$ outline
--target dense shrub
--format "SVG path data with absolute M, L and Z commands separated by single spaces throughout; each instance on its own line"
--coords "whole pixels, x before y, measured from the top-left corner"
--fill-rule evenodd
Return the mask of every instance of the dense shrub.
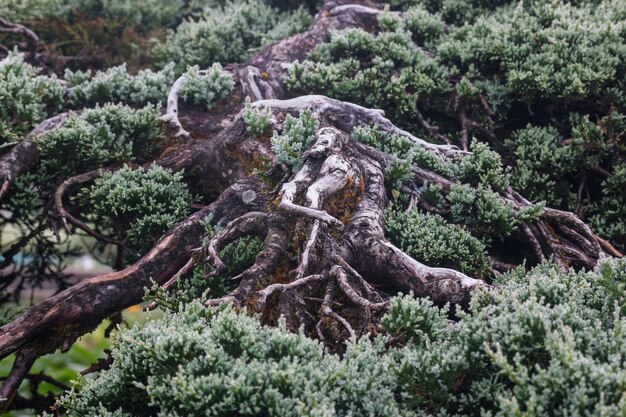
M 302 153 L 308 149 L 313 143 L 319 124 L 317 117 L 309 110 L 300 111 L 299 117 L 295 118 L 290 115 L 286 117 L 282 133 L 275 132 L 271 140 L 273 150 L 276 156 L 277 162 L 286 164 L 295 172 L 303 166 Z
M 502 277 L 500 289 L 475 297 L 471 314 L 465 314 L 455 326 L 445 326 L 445 319 L 422 301 L 407 297 L 395 299 L 390 308 L 390 316 L 383 321 L 392 334 L 402 335 L 408 346 L 390 354 L 397 355 L 399 383 L 403 386 L 403 398 L 424 414 L 445 415 L 473 416 L 490 415 L 498 416 L 519 415 L 536 416 L 555 415 L 602 415 L 619 416 L 626 405 L 623 386 L 626 368 L 623 358 L 625 347 L 623 333 L 625 324 L 623 298 L 626 280 L 626 261 L 605 260 L 592 272 L 562 272 L 557 266 L 543 265 L 526 274 L 522 269 Z
M 88 110 L 77 116 L 71 116 L 62 127 L 54 130 L 42 137 L 38 144 L 42 157 L 41 170 L 54 177 L 69 176 L 80 174 L 97 167 L 125 161 L 142 161 L 155 150 L 162 134 L 158 108 L 150 106 L 137 110 L 121 105 L 106 105 Z M 68 160 L 68 155 L 74 156 Z
M 282 325 L 277 328 L 262 327 L 256 318 L 238 315 L 229 309 L 207 309 L 196 301 L 178 313 L 168 314 L 161 320 L 148 323 L 143 329 L 136 328 L 122 334 L 113 350 L 116 359 L 111 369 L 94 380 L 85 381 L 81 392 L 67 396 L 61 401 L 71 415 L 145 416 L 163 413 L 174 416 L 227 416 L 238 415 L 263 416 L 400 415 L 400 409 L 394 397 L 395 381 L 388 369 L 389 361 L 380 356 L 380 344 L 361 343 L 350 346 L 343 359 L 325 352 L 321 344 L 300 334 L 290 334 Z
M 39 69 L 25 63 L 22 55 L 14 51 L 0 62 L 0 103 L 0 144 L 7 139 L 14 138 L 22 134 L 26 133 L 47 116 L 59 110 L 63 103 L 63 87 L 56 77 L 50 77 L 39 75 Z
M 156 43 L 153 48 L 154 59 L 164 65 L 173 61 L 180 72 L 190 66 L 197 65 L 203 68 L 215 62 L 233 62 L 245 60 L 253 50 L 265 44 L 305 29 L 310 23 L 310 16 L 302 7 L 293 12 L 282 12 L 261 1 L 249 0 L 227 2 L 223 7 L 207 7 L 199 19 L 190 19 L 185 21 L 169 34 L 164 42 Z
M 112 173 L 103 173 L 86 192 L 82 195 L 93 208 L 93 213 L 99 225 L 113 229 L 118 235 L 126 236 L 129 246 L 135 250 L 143 252 L 151 248 L 162 234 L 189 214 L 192 199 L 185 183 L 182 182 L 182 173 L 174 173 L 157 165 L 152 165 L 148 170 L 134 169 L 126 166 Z
M 465 273 L 479 276 L 487 274 L 489 270 L 485 245 L 460 226 L 448 224 L 441 216 L 425 213 L 415 210 L 405 212 L 392 208 L 385 211 L 385 226 L 387 237 L 405 252 L 417 260 L 430 266 L 453 268 Z
M 320 344 L 300 334 L 290 334 L 283 328 L 261 327 L 256 318 L 238 315 L 229 309 L 208 309 L 195 302 L 180 311 L 122 334 L 113 349 L 114 364 L 94 380 L 82 380 L 82 390 L 68 395 L 61 402 L 71 415 L 229 415 L 233 414 L 287 416 L 310 415 L 373 415 L 502 416 L 516 414 L 531 416 L 562 415 L 596 415 L 619 416 L 626 404 L 623 387 L 626 369 L 624 336 L 625 320 L 626 261 L 605 260 L 593 272 L 564 272 L 554 265 L 544 264 L 527 273 L 520 269 L 503 277 L 496 289 L 476 295 L 470 313 L 462 314 L 457 324 L 449 325 L 447 315 L 428 301 L 407 295 L 393 299 L 381 326 L 393 337 L 393 347 L 383 347 L 388 337 L 349 343 L 343 359 L 325 352 Z

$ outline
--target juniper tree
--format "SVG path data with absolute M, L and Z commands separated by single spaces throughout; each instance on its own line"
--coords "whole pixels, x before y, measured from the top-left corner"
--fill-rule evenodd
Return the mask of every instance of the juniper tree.
M 624 366 L 617 358 L 624 348 L 617 340 L 623 325 L 624 264 L 617 260 L 597 262 L 624 249 L 624 81 L 625 9 L 619 1 L 566 3 L 538 2 L 391 2 L 324 2 L 313 18 L 307 14 L 315 2 L 266 3 L 174 2 L 158 16 L 132 8 L 127 24 L 136 31 L 143 19 L 171 31 L 151 41 L 154 68 L 130 73 L 125 65 L 59 70 L 21 23 L 0 22 L 17 48 L 0 63 L 1 128 L 0 193 L 2 229 L 18 231 L 15 240 L 2 242 L 2 291 L 55 279 L 61 291 L 0 326 L 0 358 L 15 354 L 15 362 L 0 391 L 6 408 L 37 358 L 58 348 L 65 349 L 108 317 L 147 298 L 174 311 L 164 321 L 123 335 L 114 351 L 112 369 L 59 402 L 75 415 L 196 415 L 241 414 L 314 415 L 479 414 L 472 401 L 494 414 L 511 412 L 616 413 L 625 401 L 619 392 Z M 66 289 L 57 259 L 79 250 L 66 245 L 70 234 L 89 235 L 95 240 L 87 249 L 99 254 L 114 252 L 114 272 L 81 281 Z M 39 24 L 54 10 L 66 10 L 68 22 L 80 15 L 90 25 L 98 9 L 113 22 L 121 2 L 42 2 L 17 21 Z M 547 389 L 553 382 L 575 387 L 577 372 L 565 370 L 567 353 L 600 365 L 587 389 L 588 402 Z M 323 387 L 329 381 L 346 392 L 344 397 Z M 605 340 L 597 354 L 588 347 L 592 340 Z M 20 263 L 17 254 L 32 256 L 33 264 Z M 603 378 L 607 369 L 617 369 L 615 379 Z M 599 330 L 591 336 L 580 329 L 590 326 Z M 541 265 L 527 275 L 520 268 Z M 224 377 L 240 383 L 223 386 Z

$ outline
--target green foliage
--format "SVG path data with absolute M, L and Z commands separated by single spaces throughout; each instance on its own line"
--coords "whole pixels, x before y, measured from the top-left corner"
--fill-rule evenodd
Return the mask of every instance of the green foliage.
M 69 102 L 74 107 L 90 107 L 94 105 L 111 102 L 127 104 L 137 106 L 144 106 L 148 104 L 165 104 L 169 89 L 175 80 L 174 64 L 168 65 L 160 71 L 154 72 L 148 69 L 142 70 L 135 76 L 129 75 L 125 64 L 96 72 L 94 76 L 90 78 L 90 72 L 65 70 L 65 77 L 69 91 Z
M 516 211 L 512 203 L 504 202 L 497 193 L 483 185 L 473 188 L 465 184 L 453 184 L 446 198 L 450 208 L 453 223 L 463 223 L 475 234 L 489 240 L 489 236 L 500 237 L 506 237 L 523 222 L 535 220 L 539 217 L 543 209 L 542 205 L 537 205 L 520 209 Z
M 470 22 L 485 12 L 491 11 L 502 5 L 510 4 L 511 0 L 392 0 L 390 3 L 392 7 L 404 10 L 408 8 L 407 12 L 416 9 L 423 9 L 438 16 L 449 24 L 461 25 L 467 22 Z
M 626 50 L 623 45 L 624 21 L 620 18 L 623 11 L 619 1 L 609 1 L 600 6 L 574 6 L 569 2 L 535 2 L 529 7 L 508 8 L 502 12 L 479 18 L 474 24 L 461 27 L 438 46 L 438 55 L 442 62 L 458 66 L 463 69 L 472 68 L 487 76 L 497 76 L 504 80 L 511 97 L 529 103 L 539 100 L 559 101 L 606 100 L 613 89 L 622 83 L 625 68 L 623 64 Z
M 195 301 L 177 313 L 167 313 L 163 319 L 123 333 L 113 347 L 114 364 L 95 379 L 81 380 L 82 390 L 67 395 L 60 401 L 71 415 L 231 415 L 235 414 L 284 416 L 315 415 L 370 415 L 505 416 L 519 414 L 530 416 L 587 415 L 620 416 L 626 402 L 623 390 L 626 319 L 622 315 L 626 285 L 626 260 L 605 259 L 591 272 L 564 272 L 556 265 L 544 264 L 527 273 L 519 269 L 503 277 L 496 288 L 476 294 L 470 313 L 462 313 L 457 324 L 449 325 L 446 314 L 424 299 L 414 299 L 409 295 L 393 299 L 381 325 L 391 335 L 349 345 L 343 359 L 323 351 L 322 345 L 299 334 L 288 333 L 284 327 L 262 327 L 256 318 L 238 315 L 228 308 L 208 309 Z M 388 340 L 392 347 L 382 348 Z
M 197 65 L 203 67 L 214 62 L 234 62 L 243 61 L 249 56 L 251 51 L 265 44 L 303 30 L 310 24 L 310 14 L 301 8 L 293 12 L 282 12 L 261 1 L 243 0 L 241 1 L 227 2 L 223 6 L 207 7 L 200 18 L 186 20 L 173 31 L 168 34 L 165 41 L 154 45 L 152 53 L 156 61 L 164 65 L 170 62 L 174 62 L 178 71 L 183 71 L 189 66 Z
M 10 305 L 4 305 L 0 306 L 0 327 L 14 320 L 26 310 L 27 308 L 8 304 Z
M 626 165 L 622 164 L 616 168 L 614 174 L 603 181 L 602 188 L 604 196 L 594 208 L 593 213 L 589 220 L 591 227 L 601 236 L 612 242 L 622 250 L 626 249 Z
M 94 380 L 84 380 L 82 391 L 65 396 L 60 402 L 72 416 L 87 415 L 145 416 L 160 413 L 175 416 L 221 416 L 244 415 L 255 416 L 400 415 L 400 410 L 394 396 L 394 378 L 388 370 L 389 361 L 380 356 L 381 346 L 364 341 L 349 346 L 343 360 L 325 352 L 320 344 L 300 334 L 289 333 L 282 325 L 277 328 L 262 327 L 256 318 L 236 314 L 230 309 L 208 309 L 195 301 L 178 313 L 169 313 L 161 320 L 149 323 L 142 329 L 136 327 L 122 334 L 113 348 L 114 363 L 111 368 Z
M 201 72 L 197 66 L 189 68 L 180 89 L 180 95 L 183 100 L 191 102 L 195 104 L 203 106 L 207 109 L 211 109 L 214 103 L 219 100 L 228 96 L 235 84 L 232 76 L 224 71 L 219 63 L 215 63 L 205 72 Z
M 152 165 L 148 170 L 134 169 L 126 166 L 112 173 L 103 173 L 83 195 L 90 203 L 99 224 L 111 227 L 121 235 L 126 236 L 129 246 L 135 250 L 143 252 L 151 248 L 164 232 L 187 216 L 192 199 L 185 183 L 182 182 L 182 173 L 174 173 L 157 165 Z
M 445 29 L 445 23 L 442 19 L 440 13 L 432 14 L 424 8 L 420 6 L 416 6 L 408 9 L 404 14 L 404 26 L 411 34 L 413 41 L 418 45 L 432 46 L 444 33 Z
M 433 127 L 452 141 L 464 135 L 490 144 L 514 168 L 510 177 L 494 153 L 490 153 L 476 140 L 471 147 L 475 155 L 447 166 L 452 172 L 435 171 L 451 179 L 501 192 L 509 183 L 536 202 L 540 201 L 594 220 L 594 227 L 611 236 L 619 246 L 625 239 L 621 223 L 614 214 L 603 218 L 600 206 L 614 212 L 622 198 L 606 178 L 606 172 L 614 173 L 624 161 L 623 133 L 626 128 L 624 82 L 626 75 L 625 11 L 621 1 L 580 1 L 570 2 L 537 0 L 523 3 L 495 0 L 458 1 L 391 1 L 391 6 L 406 11 L 402 16 L 382 12 L 379 18 L 379 30 L 369 33 L 362 29 L 348 29 L 333 34 L 327 43 L 317 45 L 304 62 L 293 62 L 287 84 L 295 93 L 323 94 L 372 108 L 382 108 L 395 124 L 427 138 L 433 135 Z M 397 178 L 407 178 L 401 167 L 398 161 L 392 172 Z M 500 221 L 504 235 L 509 228 Z
M 457 171 L 456 176 L 462 182 L 474 186 L 482 185 L 490 188 L 495 191 L 503 191 L 509 184 L 509 179 L 508 172 L 503 168 L 500 156 L 498 153 L 490 150 L 488 145 L 474 140 L 471 146 L 472 154 L 461 158 L 456 165 Z
M 413 293 L 406 295 L 399 295 L 391 299 L 388 310 L 381 322 L 381 326 L 383 330 L 395 338 L 395 342 L 403 345 L 407 345 L 419 350 L 424 349 L 428 349 L 432 343 L 435 343 L 444 338 L 449 326 L 448 319 L 444 309 L 435 308 L 430 300 L 426 298 L 414 298 Z
M 354 128 L 351 137 L 356 140 L 397 158 L 401 155 L 403 161 L 408 161 L 409 164 L 416 165 L 421 168 L 427 169 L 442 175 L 449 177 L 453 176 L 452 166 L 450 162 L 442 159 L 436 154 L 416 144 L 409 139 L 405 137 L 398 135 L 386 133 L 375 127 L 360 126 Z
M 533 201 L 544 201 L 551 206 L 566 207 L 572 204 L 575 199 L 569 184 L 569 176 L 574 174 L 582 156 L 580 147 L 570 145 L 562 146 L 563 140 L 556 129 L 549 127 L 544 128 L 527 126 L 527 128 L 517 131 L 507 143 L 515 157 L 515 164 L 511 177 L 513 186 L 520 192 Z
M 485 245 L 461 226 L 448 224 L 441 216 L 413 210 L 406 212 L 392 207 L 385 211 L 385 227 L 387 238 L 413 258 L 430 266 L 453 268 L 465 273 L 477 276 L 484 276 L 489 272 L 489 265 Z
M 286 117 L 283 130 L 280 135 L 275 131 L 271 139 L 272 148 L 276 156 L 276 161 L 291 167 L 294 172 L 298 171 L 303 165 L 302 154 L 305 151 L 313 144 L 319 124 L 317 117 L 309 110 L 304 110 L 299 113 L 298 119 L 288 115 Z
M 38 75 L 40 70 L 24 62 L 24 57 L 16 52 L 11 52 L 5 59 L 0 62 L 0 108 L 0 145 L 10 138 L 15 139 L 30 130 L 49 115 L 59 110 L 63 102 L 63 87 L 55 76 L 49 77 Z
M 410 344 L 396 351 L 398 378 L 404 400 L 424 415 L 493 416 L 524 415 L 528 416 L 591 415 L 621 416 L 626 403 L 623 386 L 626 368 L 622 359 L 626 346 L 623 334 L 626 322 L 620 311 L 623 301 L 607 292 L 605 286 L 606 279 L 625 285 L 626 279 L 626 262 L 606 259 L 593 272 L 565 273 L 557 266 L 545 264 L 527 273 L 520 269 L 504 277 L 499 289 L 475 297 L 471 314 L 464 314 L 457 324 L 442 331 L 421 330 L 429 335 L 430 342 L 419 349 Z M 438 312 L 424 314 L 424 301 L 414 300 L 414 306 L 392 309 L 384 322 L 398 323 L 408 311 L 415 310 L 414 322 L 432 323 Z M 399 325 L 398 336 L 403 336 L 407 330 Z M 400 303 L 410 305 L 412 300 L 405 298 Z
M 411 163 L 410 159 L 399 160 L 397 157 L 394 157 L 390 166 L 387 168 L 385 177 L 387 181 L 392 185 L 393 189 L 398 190 L 401 188 L 402 184 L 412 179 L 413 175 L 411 168 Z
M 259 137 L 267 133 L 270 126 L 270 120 L 271 112 L 269 108 L 267 107 L 262 111 L 252 106 L 250 99 L 246 97 L 245 107 L 243 117 L 246 124 L 246 130 L 254 136 Z
M 82 14 L 92 19 L 99 17 L 113 21 L 124 20 L 127 26 L 140 27 L 144 30 L 148 30 L 160 27 L 172 25 L 180 15 L 184 13 L 185 0 L 176 0 L 165 2 L 161 0 L 149 0 L 138 2 L 129 2 L 122 0 L 25 0 L 18 3 L 11 0 L 0 0 L 0 15 L 11 21 L 21 22 L 25 20 L 59 17 L 69 18 L 73 15 Z
M 151 105 L 137 111 L 123 105 L 106 105 L 85 111 L 78 116 L 72 115 L 63 126 L 48 133 L 39 140 L 38 145 L 41 156 L 41 170 L 48 175 L 56 178 L 67 177 L 92 170 L 98 167 L 126 161 L 145 161 L 146 156 L 154 152 L 163 133 L 160 128 L 159 110 Z
M 289 88 L 297 92 L 323 94 L 339 99 L 357 103 L 372 108 L 383 108 L 395 123 L 415 115 L 417 101 L 427 103 L 434 97 L 445 94 L 449 87 L 446 79 L 451 75 L 450 71 L 439 65 L 436 61 L 419 50 L 414 43 L 410 32 L 402 28 L 373 35 L 359 28 L 333 33 L 330 42 L 317 45 L 305 62 L 294 62 L 290 70 L 290 76 L 286 81 Z

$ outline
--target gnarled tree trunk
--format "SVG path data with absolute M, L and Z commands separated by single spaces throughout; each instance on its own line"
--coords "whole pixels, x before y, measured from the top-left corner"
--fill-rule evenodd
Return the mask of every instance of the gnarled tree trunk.
M 372 125 L 385 132 L 400 135 L 446 160 L 466 153 L 452 146 L 431 144 L 395 127 L 380 111 L 320 96 L 288 97 L 283 83 L 287 64 L 303 57 L 314 45 L 327 39 L 331 30 L 355 26 L 374 31 L 380 10 L 360 5 L 334 5 L 327 3 L 310 30 L 267 47 L 245 64 L 227 67 L 239 84 L 228 99 L 223 101 L 219 111 L 204 114 L 194 109 L 177 109 L 176 88 L 170 95 L 167 116 L 173 127 L 173 135 L 189 137 L 186 145 L 156 162 L 175 171 L 185 170 L 185 180 L 195 192 L 216 197 L 213 203 L 192 215 L 168 232 L 147 255 L 125 270 L 87 279 L 35 306 L 13 322 L 0 328 L 0 359 L 17 352 L 15 366 L 0 390 L 0 397 L 11 398 L 36 358 L 58 348 L 68 349 L 77 337 L 91 330 L 105 318 L 141 301 L 151 278 L 162 285 L 194 262 L 191 250 L 201 246 L 204 233 L 202 220 L 208 215 L 225 228 L 208 243 L 206 254 L 218 273 L 226 267 L 219 257 L 220 248 L 240 237 L 253 234 L 264 239 L 264 247 L 252 266 L 234 278 L 238 286 L 224 298 L 207 301 L 210 305 L 230 301 L 241 308 L 261 313 L 269 323 L 284 315 L 290 330 L 300 327 L 330 344 L 367 333 L 375 325 L 391 294 L 410 291 L 439 303 L 466 304 L 473 289 L 484 283 L 456 270 L 423 265 L 394 245 L 385 237 L 383 212 L 388 205 L 387 172 L 393 161 L 391 156 L 351 139 L 352 128 Z M 592 267 L 604 251 L 588 227 L 574 215 L 546 208 L 538 221 L 523 225 L 509 239 L 532 254 L 531 263 L 551 258 L 565 266 Z M 320 123 L 313 146 L 303 154 L 303 166 L 294 173 L 277 163 L 268 137 L 255 138 L 247 132 L 241 109 L 245 96 L 253 98 L 255 107 L 271 109 L 271 130 L 281 132 L 286 114 L 296 116 L 304 108 L 314 112 Z M 6 187 L 36 159 L 36 141 L 16 148 L 0 161 L 0 171 L 3 181 L 2 195 Z M 413 166 L 413 177 L 405 186 L 404 192 L 410 193 L 427 183 L 440 185 L 444 193 L 449 191 L 454 182 L 420 166 Z M 253 173 L 263 160 L 271 161 L 277 182 L 268 184 Z M 519 210 L 531 204 L 509 188 L 499 198 Z M 426 211 L 432 209 L 416 197 L 416 204 Z M 499 269 L 496 256 L 492 268 Z

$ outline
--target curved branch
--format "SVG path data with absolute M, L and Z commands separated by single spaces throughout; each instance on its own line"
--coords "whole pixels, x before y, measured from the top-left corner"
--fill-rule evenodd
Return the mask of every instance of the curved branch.
M 340 266 L 336 266 L 331 269 L 331 276 L 334 277 L 343 293 L 354 303 L 364 308 L 369 308 L 374 310 L 386 307 L 387 303 L 384 302 L 380 303 L 374 303 L 364 298 L 354 290 L 354 289 L 350 284 L 347 276 L 344 270 Z
M 83 222 L 74 217 L 65 210 L 63 203 L 63 197 L 66 191 L 72 186 L 87 183 L 97 178 L 106 172 L 110 172 L 110 169 L 100 168 L 89 172 L 72 177 L 64 181 L 57 189 L 54 197 L 55 207 L 61 219 L 66 230 L 71 233 L 68 224 L 68 222 L 77 227 L 96 239 L 102 242 L 112 244 L 123 248 L 130 253 L 134 253 L 123 244 L 124 243 L 111 238 L 107 237 L 99 233 L 92 229 Z
M 356 334 L 354 330 L 347 320 L 335 312 L 331 307 L 335 292 L 335 284 L 331 282 L 327 287 L 324 299 L 321 308 L 321 314 L 329 317 L 337 321 L 345 328 L 349 335 L 350 339 L 356 340 Z M 317 324 L 320 328 L 317 329 L 319 334 L 321 333 L 321 325 Z
M 39 43 L 39 39 L 35 32 L 28 28 L 20 24 L 10 22 L 0 16 L 0 33 L 10 33 L 20 35 L 25 37 L 30 50 L 33 54 L 36 53 Z
M 328 278 L 324 275 L 320 274 L 316 274 L 301 278 L 286 284 L 279 283 L 270 285 L 266 287 L 266 288 L 259 292 L 259 298 L 257 302 L 257 306 L 259 310 L 262 310 L 266 302 L 268 297 L 277 292 L 284 292 L 289 291 L 314 282 L 322 282 Z
M 261 212 L 250 212 L 233 220 L 219 233 L 211 240 L 207 248 L 207 261 L 213 265 L 215 269 L 211 275 L 218 275 L 227 271 L 228 267 L 221 259 L 219 253 L 226 245 L 241 237 L 248 235 L 255 235 L 263 237 L 267 234 L 267 221 L 268 214 Z

